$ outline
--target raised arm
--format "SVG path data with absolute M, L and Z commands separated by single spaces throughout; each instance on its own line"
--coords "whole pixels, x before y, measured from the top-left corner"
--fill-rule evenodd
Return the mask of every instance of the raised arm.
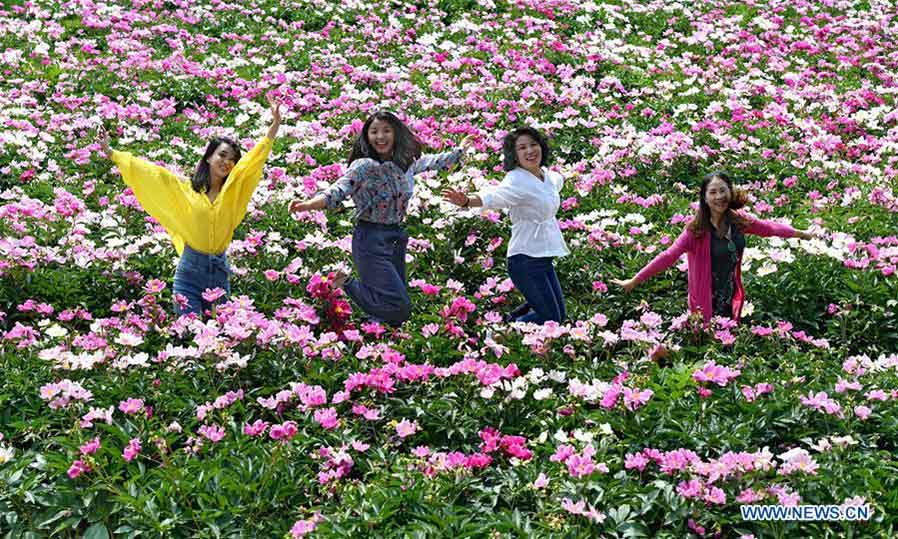
M 280 110 L 280 104 L 269 95 L 268 102 L 271 108 L 272 122 L 266 135 L 247 153 L 239 160 L 230 173 L 223 189 L 222 196 L 226 197 L 223 202 L 237 209 L 241 216 L 258 185 L 262 177 L 264 166 L 272 149 L 273 142 L 277 135 L 281 121 Z
M 266 135 L 248 152 L 241 158 L 231 171 L 220 196 L 224 197 L 223 203 L 237 209 L 240 214 L 245 210 L 263 174 L 263 169 L 272 148 L 273 140 Z
M 437 171 L 446 170 L 451 168 L 462 160 L 466 152 L 471 146 L 471 139 L 469 135 L 463 139 L 455 150 L 436 154 L 427 154 L 423 155 L 409 167 L 409 172 L 413 175 L 426 171 Z
M 182 235 L 179 229 L 179 218 L 190 211 L 183 184 L 177 175 L 166 169 L 136 157 L 130 153 L 114 150 L 110 147 L 108 135 L 102 128 L 98 134 L 98 140 L 103 154 L 115 163 L 122 176 L 124 182 L 131 188 L 144 210 L 158 221 L 170 233 Z
M 437 154 L 427 154 L 423 155 L 410 166 L 409 172 L 414 175 L 430 170 L 439 171 L 449 169 L 461 160 L 464 151 L 460 148 L 451 151 Z

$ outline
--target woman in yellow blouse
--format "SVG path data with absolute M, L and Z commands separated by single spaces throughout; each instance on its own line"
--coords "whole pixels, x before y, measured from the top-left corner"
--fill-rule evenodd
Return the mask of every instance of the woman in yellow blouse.
M 244 217 L 248 203 L 262 176 L 262 170 L 280 126 L 279 104 L 269 97 L 273 120 L 267 134 L 243 158 L 238 145 L 230 139 L 218 137 L 211 140 L 192 178 L 188 182 L 164 168 L 135 157 L 129 153 L 110 149 L 108 133 L 101 129 L 98 140 L 104 154 L 116 164 L 126 184 L 131 188 L 142 207 L 164 227 L 181 258 L 174 277 L 175 310 L 177 314 L 195 313 L 200 316 L 230 292 L 229 273 L 226 251 L 235 230 Z M 224 294 L 211 290 L 216 288 L 223 290 Z

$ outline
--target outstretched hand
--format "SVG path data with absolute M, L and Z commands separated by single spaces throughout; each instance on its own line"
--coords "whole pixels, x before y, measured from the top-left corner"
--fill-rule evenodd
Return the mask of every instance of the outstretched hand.
M 610 282 L 623 288 L 625 292 L 629 293 L 634 289 L 637 283 L 634 279 L 621 280 L 619 279 L 611 279 Z
M 295 200 L 290 203 L 289 209 L 290 213 L 297 213 L 310 210 L 309 205 L 307 201 Z
M 463 192 L 458 190 L 452 189 L 445 189 L 441 192 L 443 199 L 455 205 L 460 206 L 468 206 L 468 196 Z

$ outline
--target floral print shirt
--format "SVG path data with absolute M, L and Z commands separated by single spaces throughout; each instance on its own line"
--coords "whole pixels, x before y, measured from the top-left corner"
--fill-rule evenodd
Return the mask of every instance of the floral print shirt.
M 409 202 L 414 190 L 414 176 L 419 173 L 432 170 L 436 171 L 448 169 L 460 161 L 463 154 L 462 148 L 443 153 L 423 155 L 405 171 L 391 161 L 381 162 L 368 158 L 357 159 L 350 166 L 344 175 L 323 192 L 327 209 L 333 209 L 349 195 L 355 204 L 354 219 L 381 224 L 398 224 L 404 220 Z

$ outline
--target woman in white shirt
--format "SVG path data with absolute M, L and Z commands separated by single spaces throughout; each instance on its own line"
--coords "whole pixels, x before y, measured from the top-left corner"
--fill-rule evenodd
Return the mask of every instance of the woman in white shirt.
M 503 167 L 508 173 L 497 188 L 474 195 L 451 189 L 444 190 L 442 194 L 445 200 L 464 208 L 480 206 L 491 209 L 507 209 L 513 225 L 507 253 L 507 265 L 510 278 L 528 303 L 516 310 L 513 321 L 542 323 L 551 320 L 561 323 L 566 317 L 564 300 L 560 284 L 553 265 L 553 258 L 570 254 L 555 216 L 559 207 L 563 176 L 546 168 L 550 153 L 546 140 L 536 129 L 525 127 L 511 131 L 503 140 Z

